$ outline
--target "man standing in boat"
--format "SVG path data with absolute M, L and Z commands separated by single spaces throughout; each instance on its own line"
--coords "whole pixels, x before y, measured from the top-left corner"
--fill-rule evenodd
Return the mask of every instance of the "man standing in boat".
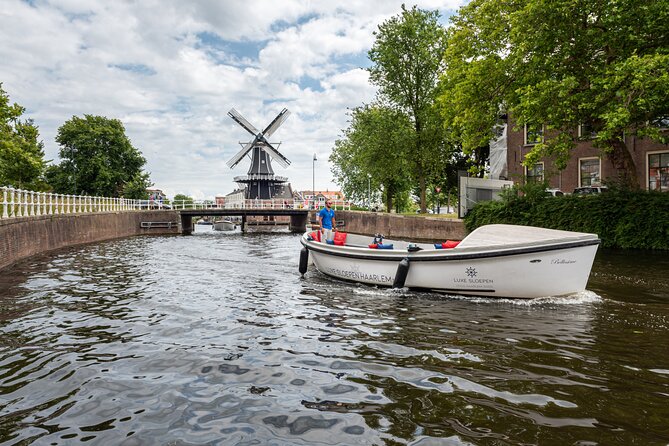
M 324 244 L 328 240 L 333 240 L 333 229 L 336 225 L 335 217 L 335 213 L 333 209 L 331 209 L 331 201 L 326 199 L 325 204 L 325 208 L 321 209 L 318 213 L 316 217 L 318 222 L 320 226 L 321 236 L 321 240 Z

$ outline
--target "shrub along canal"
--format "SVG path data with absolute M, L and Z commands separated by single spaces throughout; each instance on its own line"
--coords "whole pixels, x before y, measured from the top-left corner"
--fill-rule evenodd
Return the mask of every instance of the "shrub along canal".
M 222 233 L 207 231 L 188 237 L 137 237 L 78 247 L 30 259 L 0 273 L 0 441 L 9 444 L 120 444 L 124 445 L 251 444 L 293 445 L 338 444 L 495 445 L 499 444 L 666 445 L 669 441 L 669 264 L 666 253 L 602 251 L 598 254 L 587 292 L 576 296 L 528 301 L 468 298 L 376 288 L 334 281 L 310 269 L 302 279 L 298 272 L 299 236 L 286 233 Z

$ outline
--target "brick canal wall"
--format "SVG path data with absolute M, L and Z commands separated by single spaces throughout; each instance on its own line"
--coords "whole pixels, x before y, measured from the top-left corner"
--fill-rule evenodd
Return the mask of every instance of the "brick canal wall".
M 115 212 L 84 214 L 69 214 L 0 219 L 0 269 L 5 268 L 20 260 L 42 253 L 71 246 L 138 235 L 182 234 L 182 228 L 179 213 L 175 211 L 163 210 L 136 212 Z M 431 241 L 460 240 L 465 237 L 466 231 L 461 220 L 354 211 L 336 211 L 337 219 L 345 222 L 344 231 L 352 233 L 370 235 L 380 233 L 389 238 L 419 241 Z M 142 228 L 141 222 L 172 222 L 171 228 L 164 227 Z M 310 218 L 315 221 L 313 212 Z
M 70 246 L 137 235 L 180 234 L 180 221 L 178 212 L 162 210 L 157 211 L 127 212 L 116 212 L 38 216 L 6 219 L 0 219 L 0 270 L 20 260 L 40 253 Z M 172 228 L 161 227 L 142 228 L 141 222 L 172 222 Z
M 388 238 L 412 241 L 431 241 L 462 240 L 467 234 L 464 224 L 462 220 L 441 218 L 436 217 L 410 216 L 382 213 L 375 213 L 356 211 L 336 211 L 336 219 L 345 222 L 344 231 L 358 234 L 373 235 L 379 232 Z

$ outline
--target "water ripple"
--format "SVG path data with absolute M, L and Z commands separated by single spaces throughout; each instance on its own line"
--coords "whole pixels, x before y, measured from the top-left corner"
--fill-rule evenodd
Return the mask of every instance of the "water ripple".
M 666 421 L 669 417 L 669 354 L 660 340 L 669 335 L 669 295 L 659 293 L 654 279 L 666 280 L 645 261 L 646 276 L 638 277 L 617 256 L 597 258 L 590 290 L 573 296 L 528 300 L 487 299 L 384 289 L 334 281 L 311 269 L 303 278 L 298 274 L 299 238 L 287 233 L 218 233 L 209 231 L 189 237 L 131 238 L 69 249 L 25 261 L 0 276 L 0 441 L 9 444 L 71 444 L 75 443 L 141 445 L 186 444 L 247 445 L 408 444 L 412 445 L 537 444 L 668 444 Z M 608 284 L 611 276 L 639 295 L 620 295 Z

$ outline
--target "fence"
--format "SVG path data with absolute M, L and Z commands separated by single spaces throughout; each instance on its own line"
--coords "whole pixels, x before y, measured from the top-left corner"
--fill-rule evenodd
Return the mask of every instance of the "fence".
M 121 198 L 101 197 L 72 195 L 38 192 L 7 187 L 0 187 L 0 218 L 8 218 L 64 214 L 138 210 L 148 208 L 148 200 L 137 200 Z
M 204 200 L 191 200 L 173 201 L 171 205 L 173 209 L 303 209 L 307 210 L 312 209 L 318 209 L 323 206 L 317 201 L 309 200 L 265 199 L 237 199 L 229 201 L 224 204 L 218 204 L 212 201 Z M 350 210 L 351 206 L 350 202 L 341 200 L 332 200 L 332 208 L 336 210 Z
M 134 211 L 164 209 L 316 209 L 318 204 L 311 201 L 277 199 L 263 200 L 240 200 L 224 205 L 218 204 L 209 200 L 189 200 L 175 201 L 170 204 L 155 200 L 143 200 L 120 198 L 70 195 L 31 191 L 0 186 L 0 218 L 4 219 L 11 218 L 50 215 L 123 211 Z M 350 210 L 350 203 L 345 201 L 333 201 L 333 208 L 340 210 Z

